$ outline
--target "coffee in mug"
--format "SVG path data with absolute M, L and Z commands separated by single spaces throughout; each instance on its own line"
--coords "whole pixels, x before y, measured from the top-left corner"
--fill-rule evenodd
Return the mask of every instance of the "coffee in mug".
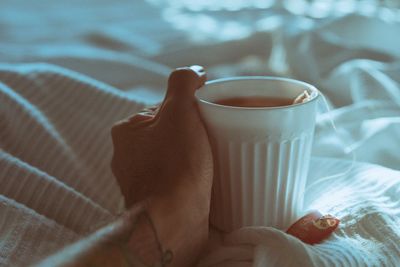
M 250 97 L 237 97 L 220 99 L 215 101 L 214 103 L 221 105 L 229 106 L 244 107 L 253 107 L 257 108 L 262 107 L 270 107 L 285 106 L 292 105 L 293 103 L 293 99 L 288 98 L 274 97 L 252 96 L 248 96 Z

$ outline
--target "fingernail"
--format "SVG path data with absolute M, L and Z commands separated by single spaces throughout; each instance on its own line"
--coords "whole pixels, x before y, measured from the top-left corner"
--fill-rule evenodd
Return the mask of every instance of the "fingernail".
M 203 75 L 205 72 L 204 68 L 201 66 L 197 65 L 194 65 L 190 66 L 190 69 L 194 71 L 200 75 Z

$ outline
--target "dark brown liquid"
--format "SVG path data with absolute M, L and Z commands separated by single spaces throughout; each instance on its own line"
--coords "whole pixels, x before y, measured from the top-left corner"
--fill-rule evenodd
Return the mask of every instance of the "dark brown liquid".
M 227 98 L 214 101 L 214 103 L 221 105 L 239 107 L 270 107 L 285 106 L 292 105 L 293 103 L 293 99 L 288 98 L 274 97 L 268 97 L 254 96 L 252 97 L 239 97 Z

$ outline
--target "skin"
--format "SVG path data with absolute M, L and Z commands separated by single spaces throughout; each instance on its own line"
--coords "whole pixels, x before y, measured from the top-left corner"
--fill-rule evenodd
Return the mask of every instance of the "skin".
M 208 229 L 208 221 L 213 171 L 213 163 L 211 151 L 206 131 L 200 117 L 194 95 L 195 91 L 204 84 L 206 77 L 204 70 L 200 67 L 180 68 L 173 72 L 169 77 L 167 94 L 161 106 L 148 109 L 116 124 L 112 130 L 112 134 L 114 145 L 114 156 L 112 162 L 112 169 L 125 197 L 126 206 L 129 207 L 135 203 L 147 199 L 154 203 L 155 209 L 162 210 L 153 212 L 156 228 L 159 229 L 161 242 L 168 247 L 177 247 L 175 256 L 179 258 L 193 258 L 194 251 L 198 252 L 207 239 Z M 181 233 L 175 239 L 168 235 L 177 228 L 181 228 Z M 171 226 L 159 217 L 167 217 L 169 213 L 173 218 Z
M 114 125 L 111 132 L 114 148 L 114 152 L 111 166 L 125 199 L 127 209 L 126 214 L 110 225 L 99 230 L 88 237 L 70 246 L 39 264 L 43 266 L 140 266 L 133 263 L 137 259 L 150 265 L 160 260 L 158 255 L 153 250 L 138 252 L 138 244 L 156 242 L 152 239 L 140 235 L 153 227 L 157 241 L 163 249 L 171 251 L 173 256 L 172 261 L 168 266 L 192 266 L 201 252 L 208 237 L 208 224 L 213 172 L 213 162 L 211 150 L 206 131 L 199 114 L 194 94 L 196 90 L 204 84 L 206 77 L 203 67 L 193 66 L 177 69 L 170 74 L 166 96 L 161 105 L 147 109 Z M 139 224 L 135 222 L 141 212 L 145 212 L 149 219 Z M 132 261 L 133 254 L 138 257 Z M 159 244 L 151 244 L 154 248 Z
M 194 95 L 195 91 L 204 84 L 206 78 L 204 70 L 198 66 L 176 69 L 169 77 L 167 94 L 161 105 L 147 109 L 124 120 L 117 123 L 112 129 L 112 136 L 114 147 L 112 169 L 124 196 L 127 209 L 123 215 L 112 223 L 39 263 L 38 266 L 153 266 L 162 262 L 163 254 L 171 256 L 168 264 L 162 264 L 156 266 L 193 266 L 202 250 L 208 238 L 209 214 L 213 173 L 213 160 L 210 146 L 205 128 L 201 120 Z M 326 217 L 334 222 L 330 227 L 320 227 L 316 233 L 295 225 L 288 230 L 289 234 L 300 237 L 308 234 L 306 243 L 318 243 L 332 232 L 337 227 L 339 220 L 332 217 Z M 312 212 L 309 216 L 314 216 Z

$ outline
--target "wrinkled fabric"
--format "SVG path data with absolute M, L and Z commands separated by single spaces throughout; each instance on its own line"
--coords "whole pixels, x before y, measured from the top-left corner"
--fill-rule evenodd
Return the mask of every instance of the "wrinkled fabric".
M 398 151 L 400 143 L 400 23 L 395 16 L 385 17 L 383 11 L 367 15 L 353 14 L 316 19 L 279 10 L 248 9 L 236 11 L 233 17 L 228 11 L 175 13 L 163 6 L 134 1 L 41 1 L 5 0 L 0 3 L 0 166 L 0 266 L 23 266 L 34 262 L 81 238 L 113 219 L 120 211 L 122 197 L 109 169 L 112 147 L 109 131 L 112 123 L 162 99 L 168 74 L 173 67 L 200 63 L 207 68 L 209 79 L 238 75 L 275 75 L 295 78 L 314 84 L 327 99 L 320 104 L 304 210 L 317 209 L 324 213 L 330 213 L 342 220 L 338 230 L 322 244 L 309 246 L 277 229 L 265 227 L 247 227 L 224 235 L 212 229 L 207 249 L 199 260 L 199 266 L 398 266 L 400 262 L 400 155 Z

